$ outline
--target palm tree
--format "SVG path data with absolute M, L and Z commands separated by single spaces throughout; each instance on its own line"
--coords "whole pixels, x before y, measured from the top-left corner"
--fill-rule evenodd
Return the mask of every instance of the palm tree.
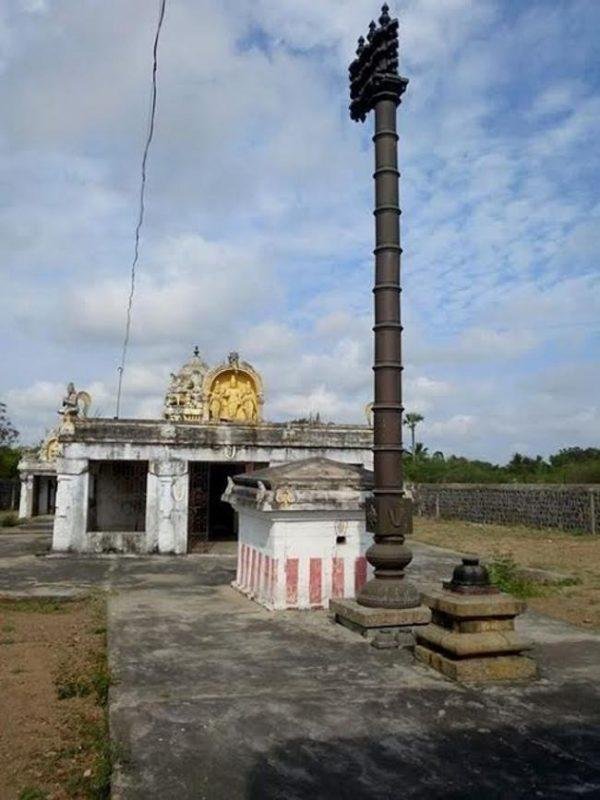
M 420 414 L 415 412 L 408 412 L 404 418 L 404 424 L 410 428 L 411 434 L 411 449 L 413 461 L 417 460 L 416 459 L 415 432 L 417 424 L 423 421 L 424 417 Z

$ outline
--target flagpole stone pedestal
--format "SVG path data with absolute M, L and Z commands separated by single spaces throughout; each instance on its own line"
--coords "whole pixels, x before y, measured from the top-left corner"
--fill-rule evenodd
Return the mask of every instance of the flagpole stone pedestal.
M 538 675 L 535 661 L 523 653 L 532 647 L 532 643 L 519 635 L 514 628 L 514 619 L 526 609 L 526 603 L 501 592 L 490 584 L 487 572 L 477 558 L 467 558 L 455 569 L 452 581 L 446 583 L 442 589 L 424 593 L 423 600 L 432 611 L 432 623 L 416 631 L 415 657 L 449 678 L 464 683 L 487 683 L 533 679 Z
M 431 622 L 431 612 L 428 606 L 422 604 L 414 608 L 401 609 L 368 607 L 361 605 L 354 599 L 335 599 L 330 601 L 329 608 L 334 621 L 360 634 L 367 639 L 376 647 L 383 648 L 414 645 L 414 630 Z

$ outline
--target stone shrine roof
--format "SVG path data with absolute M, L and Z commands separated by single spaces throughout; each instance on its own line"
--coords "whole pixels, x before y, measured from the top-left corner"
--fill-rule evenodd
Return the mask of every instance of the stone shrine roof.
M 260 483 L 267 489 L 276 489 L 283 486 L 298 488 L 329 488 L 334 489 L 340 487 L 360 489 L 371 489 L 373 484 L 373 473 L 360 466 L 336 461 L 322 457 L 313 457 L 237 475 L 232 478 L 235 484 L 251 487 L 258 487 Z
M 322 512 L 364 510 L 367 497 L 372 489 L 373 474 L 361 466 L 349 464 L 318 456 L 291 462 L 231 477 L 222 499 L 231 503 L 236 509 L 245 508 L 265 512 L 317 511 Z

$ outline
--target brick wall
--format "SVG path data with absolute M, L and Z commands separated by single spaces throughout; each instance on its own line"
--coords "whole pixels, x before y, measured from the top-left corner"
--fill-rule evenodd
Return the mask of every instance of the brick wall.
M 411 487 L 417 515 L 450 519 L 459 519 L 476 522 L 526 526 L 544 528 L 558 528 L 568 531 L 600 533 L 600 485 L 500 484 L 419 484 Z

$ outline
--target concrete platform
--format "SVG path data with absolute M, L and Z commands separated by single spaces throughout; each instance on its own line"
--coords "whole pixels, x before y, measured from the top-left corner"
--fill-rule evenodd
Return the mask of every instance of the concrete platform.
M 535 642 L 535 656 L 541 666 L 541 679 L 535 683 L 474 689 L 450 682 L 400 649 L 377 651 L 357 635 L 330 621 L 325 612 L 269 612 L 230 589 L 235 560 L 227 557 L 41 558 L 17 547 L 17 536 L 0 557 L 0 589 L 30 592 L 60 587 L 109 587 L 109 655 L 115 680 L 110 693 L 110 722 L 120 755 L 113 793 L 113 800 L 393 800 L 399 797 L 421 800 L 475 800 L 593 798 L 600 797 L 600 636 L 530 612 L 517 620 L 517 631 Z M 410 578 L 422 586 L 449 577 L 456 555 L 417 544 Z

